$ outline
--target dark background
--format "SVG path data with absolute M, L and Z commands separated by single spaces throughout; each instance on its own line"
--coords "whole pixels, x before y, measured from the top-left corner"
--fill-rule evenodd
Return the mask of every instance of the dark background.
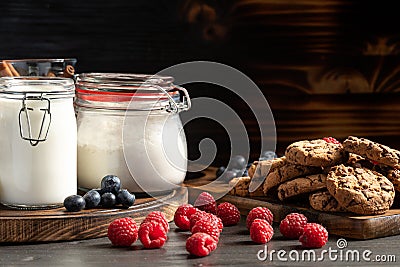
M 342 0 L 322 1 L 315 0 L 257 1 L 205 1 L 199 0 L 177 1 L 120 0 L 108 1 L 91 0 L 81 1 L 60 1 L 50 0 L 14 1 L 0 2 L 0 59 L 33 58 L 58 58 L 73 57 L 78 59 L 77 72 L 112 72 L 155 73 L 174 64 L 190 61 L 207 60 L 228 64 L 249 76 L 260 88 L 268 100 L 275 118 L 277 133 L 277 153 L 282 154 L 287 144 L 296 140 L 333 136 L 341 140 L 350 135 L 363 136 L 400 149 L 399 132 L 400 128 L 399 111 L 399 42 L 398 9 L 394 6 L 396 1 L 346 1 Z M 223 88 L 199 84 L 187 84 L 191 97 L 209 96 L 221 99 L 236 110 L 247 126 L 251 145 L 251 160 L 258 158 L 260 136 L 254 117 L 244 104 Z M 189 147 L 189 154 L 192 159 L 198 156 L 197 142 L 206 136 L 216 141 L 219 149 L 215 164 L 223 164 L 229 156 L 229 143 L 223 129 L 206 120 L 198 120 L 185 126 Z

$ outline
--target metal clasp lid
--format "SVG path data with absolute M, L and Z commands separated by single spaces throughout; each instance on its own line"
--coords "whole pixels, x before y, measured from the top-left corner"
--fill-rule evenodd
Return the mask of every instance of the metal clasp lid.
M 157 85 L 151 84 L 150 86 L 156 88 L 165 94 L 169 100 L 169 105 L 164 109 L 169 113 L 178 113 L 181 111 L 186 111 L 190 109 L 191 107 L 191 101 L 188 93 L 186 89 L 177 85 L 174 85 L 174 87 L 172 90 L 168 90 L 168 91 L 162 87 Z M 181 95 L 179 103 L 168 93 L 174 91 L 178 91 Z
M 40 95 L 30 95 L 32 96 L 25 95 L 22 101 L 22 107 L 19 112 L 19 123 L 20 135 L 22 139 L 30 142 L 31 146 L 36 146 L 41 142 L 46 141 L 51 121 L 50 103 L 50 99 L 44 97 L 41 93 Z M 38 108 L 40 112 L 43 112 L 40 122 L 40 126 L 39 130 L 32 131 L 36 129 L 32 122 L 31 118 L 40 115 L 34 113 Z M 33 102 L 31 101 L 36 102 L 45 103 L 44 107 L 39 107 L 34 108 L 29 106 L 29 102 Z M 37 136 L 35 139 L 32 135 L 37 132 Z

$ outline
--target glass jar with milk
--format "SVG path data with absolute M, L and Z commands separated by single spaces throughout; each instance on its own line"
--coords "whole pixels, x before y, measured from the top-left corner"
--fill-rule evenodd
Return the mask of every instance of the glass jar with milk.
M 117 175 L 121 180 L 123 187 L 132 192 L 138 193 L 142 192 L 151 193 L 171 190 L 180 185 L 185 178 L 187 167 L 187 150 L 185 136 L 179 113 L 190 108 L 190 99 L 187 92 L 184 88 L 174 85 L 172 77 L 131 74 L 93 73 L 82 73 L 77 78 L 76 88 L 77 96 L 75 102 L 78 126 L 78 185 L 83 188 L 98 188 L 102 177 L 109 174 Z
M 73 100 L 75 93 L 74 80 L 65 78 L 33 77 L 2 77 L 0 83 L 0 203 L 10 207 L 24 209 L 41 209 L 62 206 L 65 197 L 77 193 L 77 131 Z

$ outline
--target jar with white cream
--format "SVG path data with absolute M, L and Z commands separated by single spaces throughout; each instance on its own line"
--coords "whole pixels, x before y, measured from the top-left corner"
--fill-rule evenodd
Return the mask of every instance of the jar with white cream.
M 75 102 L 78 126 L 78 185 L 84 189 L 99 188 L 102 177 L 110 174 L 117 175 L 121 180 L 122 186 L 132 192 L 139 193 L 143 192 L 148 193 L 168 191 L 180 186 L 185 177 L 187 169 L 187 151 L 185 135 L 179 113 L 190 108 L 190 99 L 186 90 L 174 84 L 172 77 L 132 74 L 94 73 L 84 73 L 77 77 L 76 89 L 77 95 Z
M 14 208 L 25 209 L 42 209 L 60 207 L 67 196 L 77 193 L 77 129 L 73 101 L 75 93 L 74 80 L 65 78 L 33 77 L 2 77 L 0 83 L 0 202 L 4 205 Z

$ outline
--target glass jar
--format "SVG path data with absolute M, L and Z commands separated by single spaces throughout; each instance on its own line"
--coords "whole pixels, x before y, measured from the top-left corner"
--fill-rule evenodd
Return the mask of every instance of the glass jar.
M 185 136 L 179 113 L 190 108 L 190 99 L 185 89 L 173 84 L 173 78 L 157 76 L 132 74 L 93 73 L 79 74 L 76 82 L 77 96 L 75 103 L 78 126 L 78 186 L 88 189 L 100 187 L 101 178 L 110 174 L 116 175 L 121 179 L 122 187 L 136 193 L 143 192 L 149 193 L 170 190 L 182 183 L 185 177 L 187 169 L 187 150 Z
M 41 209 L 62 206 L 65 197 L 77 193 L 77 130 L 73 102 L 75 91 L 73 79 L 61 78 L 33 77 L 2 77 L 0 83 L 0 202 L 9 207 L 25 209 Z

